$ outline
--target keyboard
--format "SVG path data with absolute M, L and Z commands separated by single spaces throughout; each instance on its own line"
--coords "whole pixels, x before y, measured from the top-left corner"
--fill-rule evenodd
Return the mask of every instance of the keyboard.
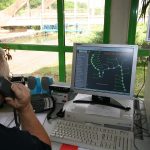
M 108 128 L 95 124 L 89 123 L 85 123 L 69 121 L 64 120 L 60 119 L 56 119 L 51 122 L 50 127 L 48 132 L 50 137 L 52 141 L 68 144 L 72 145 L 76 145 L 80 147 L 85 148 L 92 150 L 132 150 L 133 148 L 133 133 L 129 131 L 120 130 L 116 129 Z

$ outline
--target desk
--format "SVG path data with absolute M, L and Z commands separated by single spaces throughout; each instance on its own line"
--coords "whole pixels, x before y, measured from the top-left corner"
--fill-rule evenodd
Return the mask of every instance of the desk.
M 150 138 L 146 137 L 144 137 L 144 140 L 135 139 L 135 144 L 138 148 L 138 150 L 149 150 L 150 148 Z M 61 143 L 52 142 L 52 150 L 59 150 L 61 146 Z M 48 124 L 47 119 L 44 124 L 44 126 L 46 129 L 48 125 L 49 127 L 49 122 Z M 132 150 L 137 150 L 134 146 L 134 149 Z M 84 148 L 83 150 L 85 150 Z
M 142 140 L 135 138 L 135 144 L 138 148 L 138 150 L 149 150 L 150 148 L 150 138 L 149 138 L 145 136 L 143 138 L 145 139 Z M 59 150 L 60 146 L 60 144 L 58 143 L 52 142 L 52 144 L 53 150 Z M 44 126 L 47 132 L 48 132 L 49 125 L 50 125 L 47 120 L 46 120 L 44 124 Z M 136 148 L 133 149 L 136 150 Z M 142 105 L 141 107 L 143 107 Z
M 12 127 L 15 125 L 13 118 L 13 115 L 12 108 L 11 108 L 7 106 L 1 109 L 0 110 L 0 123 L 3 123 L 5 126 Z M 135 143 L 138 148 L 138 150 L 149 150 L 150 148 L 150 138 L 148 137 L 144 137 L 144 140 L 135 139 Z M 43 124 L 46 129 L 46 126 L 49 126 L 49 124 L 46 118 L 47 113 L 40 113 L 35 115 L 37 116 L 37 117 L 41 123 L 42 124 Z M 52 142 L 52 150 L 59 150 L 61 146 L 61 143 Z M 86 149 L 81 149 L 84 150 Z M 134 150 L 136 150 L 135 148 Z
M 2 108 L 0 108 L 0 123 L 4 125 L 5 126 L 10 127 L 14 127 L 15 125 L 14 116 L 13 109 L 10 107 L 6 105 Z M 41 124 L 45 124 L 44 123 L 46 119 L 47 113 L 46 112 L 44 113 L 40 113 L 36 114 L 37 117 Z

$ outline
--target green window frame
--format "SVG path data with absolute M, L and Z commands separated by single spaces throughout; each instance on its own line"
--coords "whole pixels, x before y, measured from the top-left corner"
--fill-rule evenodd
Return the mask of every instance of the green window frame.
M 65 31 L 64 26 L 65 22 L 64 17 L 64 0 L 57 0 L 57 5 L 58 31 L 58 45 L 40 45 L 28 44 L 24 44 L 0 43 L 0 46 L 4 48 L 7 47 L 11 49 L 22 50 L 41 51 L 54 52 L 58 52 L 59 54 L 59 81 L 61 82 L 65 82 L 66 80 L 66 76 L 65 57 L 65 53 L 68 52 L 72 52 L 73 50 L 73 46 L 65 46 Z M 131 4 L 130 17 L 129 23 L 128 40 L 128 44 L 134 44 L 135 40 L 136 26 L 137 20 L 137 16 L 139 0 L 131 0 Z M 103 43 L 109 43 L 110 29 L 111 10 L 111 0 L 105 0 L 105 4 L 104 21 L 104 30 Z M 148 56 L 150 55 L 150 51 L 148 51 L 145 49 L 143 49 L 139 48 L 139 56 Z

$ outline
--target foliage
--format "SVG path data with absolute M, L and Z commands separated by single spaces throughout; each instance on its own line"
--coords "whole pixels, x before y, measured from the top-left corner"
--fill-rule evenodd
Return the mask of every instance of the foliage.
M 45 67 L 38 70 L 32 73 L 32 75 L 37 76 L 37 75 L 40 76 L 51 76 L 53 77 L 55 81 L 59 81 L 59 72 L 58 74 L 59 70 L 58 72 L 59 67 L 58 66 L 55 66 L 51 67 Z M 134 92 L 136 96 L 137 95 L 141 88 L 144 82 L 144 73 L 143 69 L 144 71 L 143 63 L 138 62 L 136 74 L 136 79 Z M 66 81 L 67 83 L 71 83 L 71 75 L 72 65 L 70 64 L 68 65 L 66 65 Z M 142 97 L 143 97 L 144 93 L 144 88 L 143 88 L 140 93 L 139 96 Z
M 71 10 L 74 9 L 74 2 L 72 1 L 66 1 L 65 4 L 65 9 L 69 10 L 68 9 L 70 10 L 71 8 Z M 87 9 L 87 4 L 82 2 L 77 2 L 77 8 L 80 9 Z
M 64 4 L 64 8 L 67 9 L 74 9 L 74 3 L 71 1 L 66 1 Z M 53 8 L 51 9 L 56 9 L 57 7 L 57 1 L 53 3 L 52 3 L 51 7 Z
M 51 67 L 45 67 L 38 70 L 32 73 L 32 75 L 37 76 L 37 75 L 40 76 L 52 76 L 53 77 L 55 81 L 59 81 L 59 72 L 58 74 L 59 70 L 58 72 L 59 67 L 58 66 L 55 66 Z M 70 64 L 68 65 L 66 65 L 66 82 L 69 83 L 71 82 L 71 75 L 72 65 Z
M 57 2 L 55 2 L 51 4 L 51 8 L 53 9 L 57 9 Z
M 87 9 L 87 4 L 82 2 L 78 2 L 77 5 L 77 7 L 83 9 Z
M 145 88 L 144 83 L 145 85 L 144 81 L 145 83 L 144 79 L 145 80 L 144 78 L 146 78 L 147 69 L 147 65 L 149 64 L 145 63 L 145 60 L 144 62 L 142 57 L 142 62 L 140 57 L 138 60 L 136 71 L 136 76 L 135 85 L 134 92 L 136 96 L 138 93 L 139 97 L 143 97 L 144 95 L 144 86 Z M 145 69 L 144 67 L 145 65 Z
M 100 8 L 95 8 L 95 15 L 103 15 L 104 13 L 104 9 Z
M 150 3 L 150 0 L 142 0 L 141 3 L 142 1 L 142 6 L 140 16 L 139 18 L 144 18 L 145 20 L 145 16 Z
M 87 34 L 89 33 L 86 33 L 82 34 L 71 34 L 71 38 L 70 36 L 69 38 L 73 44 L 75 42 L 76 43 L 80 42 L 78 43 L 91 43 L 92 42 L 91 39 L 92 35 Z M 68 36 L 68 35 L 67 34 L 67 36 Z
M 26 6 L 23 6 L 22 8 L 17 11 L 17 15 L 21 15 L 25 12 L 26 8 Z
M 0 10 L 2 10 L 6 8 L 15 2 L 17 0 L 1 0 L 0 5 Z M 31 8 L 35 8 L 40 5 L 41 5 L 41 0 L 31 0 L 29 1 L 30 3 Z
M 78 34 L 72 35 L 72 33 L 70 38 L 72 42 L 87 43 L 103 43 L 103 32 L 101 28 L 103 27 L 98 28 L 100 27 L 92 27 L 93 30 L 90 32 L 84 32 L 83 30 L 83 34 Z
M 91 38 L 91 43 L 103 43 L 103 31 L 100 32 L 96 31 L 98 32 L 94 32 L 92 37 Z
M 65 10 L 73 10 L 74 8 L 74 2 L 69 0 L 67 1 L 66 1 L 64 5 L 65 5 L 64 8 L 65 6 Z M 77 8 L 81 9 L 79 10 L 85 9 L 83 10 L 87 9 L 87 7 L 86 3 L 81 2 L 77 2 Z M 56 9 L 57 7 L 57 2 L 55 2 L 51 5 L 52 9 Z
M 15 0 L 1 0 L 0 5 L 0 10 L 2 10 L 6 8 L 15 2 Z
M 38 26 L 32 26 L 32 29 L 36 30 L 40 30 L 40 26 L 36 25 Z
M 139 45 L 143 45 L 143 43 L 145 43 L 146 36 L 147 28 L 145 23 L 138 23 L 137 25 L 136 38 L 135 43 Z
M 66 3 L 65 1 L 65 5 L 64 8 L 67 9 L 73 9 L 74 7 L 74 3 L 71 1 L 67 1 Z
M 29 1 L 30 3 L 30 7 L 33 8 L 37 8 L 35 7 L 40 6 L 42 1 L 40 0 L 31 0 Z

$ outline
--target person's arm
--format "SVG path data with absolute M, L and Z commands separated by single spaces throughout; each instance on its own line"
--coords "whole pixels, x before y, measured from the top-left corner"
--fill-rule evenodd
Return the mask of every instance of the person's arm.
M 32 106 L 30 102 L 30 94 L 29 89 L 22 84 L 18 83 L 13 83 L 11 88 L 14 92 L 16 96 L 16 98 L 14 99 L 9 98 L 5 98 L 7 103 L 13 107 L 17 110 L 20 118 L 21 126 L 22 124 L 22 129 L 27 131 L 31 134 L 37 137 L 43 142 L 49 145 L 51 145 L 50 140 L 45 130 L 39 121 L 36 117 L 36 116 L 32 108 Z

